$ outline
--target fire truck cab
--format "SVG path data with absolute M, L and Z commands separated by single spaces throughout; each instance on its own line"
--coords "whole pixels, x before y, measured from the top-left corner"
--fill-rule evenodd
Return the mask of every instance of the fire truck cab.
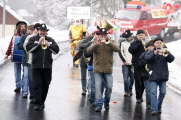
M 123 32 L 127 29 L 130 29 L 134 34 L 137 30 L 141 29 L 145 30 L 147 34 L 151 36 L 154 35 L 158 35 L 162 34 L 162 30 L 163 32 L 166 27 L 167 27 L 168 19 L 167 15 L 165 13 L 164 9 L 160 8 L 151 8 L 145 5 L 146 6 L 136 5 L 127 4 L 124 8 L 120 9 L 115 15 L 116 16 L 112 19 L 112 23 L 118 27 L 120 28 L 120 32 L 122 33 Z

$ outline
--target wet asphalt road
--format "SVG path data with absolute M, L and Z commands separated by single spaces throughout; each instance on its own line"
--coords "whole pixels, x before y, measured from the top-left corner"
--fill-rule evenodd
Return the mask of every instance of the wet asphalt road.
M 50 87 L 49 92 L 45 106 L 45 110 L 43 112 L 39 112 L 33 111 L 32 107 L 29 103 L 29 100 L 23 99 L 22 100 L 21 95 L 16 95 L 13 91 L 15 87 L 13 67 L 12 63 L 7 64 L 3 67 L 0 68 L 0 120 L 181 120 L 181 116 L 180 112 L 181 106 L 181 96 L 176 93 L 168 88 L 167 89 L 167 94 L 163 105 L 162 116 L 151 116 L 150 113 L 145 110 L 145 101 L 140 105 L 136 105 L 135 95 L 129 98 L 123 98 L 123 83 L 121 71 L 121 67 L 118 60 L 114 66 L 114 71 L 113 75 L 114 79 L 114 85 L 112 97 L 110 105 L 109 113 L 103 110 L 100 114 L 93 111 L 90 107 L 86 97 L 81 96 L 80 75 L 79 69 L 72 68 L 71 59 L 70 55 L 67 53 L 62 55 L 54 61 L 53 72 L 53 78 Z

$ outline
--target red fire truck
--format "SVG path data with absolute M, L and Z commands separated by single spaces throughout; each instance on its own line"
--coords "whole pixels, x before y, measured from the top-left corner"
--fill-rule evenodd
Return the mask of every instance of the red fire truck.
M 137 31 L 138 29 L 142 29 L 146 31 L 150 36 L 155 35 L 159 35 L 165 33 L 164 31 L 166 30 L 163 30 L 167 27 L 168 19 L 167 15 L 165 14 L 165 10 L 161 8 L 150 8 L 150 7 L 145 5 L 127 4 L 126 6 L 118 11 L 115 16 L 111 21 L 112 25 L 113 24 L 120 29 L 120 33 L 124 32 L 127 29 L 129 29 L 134 32 L 133 33 Z

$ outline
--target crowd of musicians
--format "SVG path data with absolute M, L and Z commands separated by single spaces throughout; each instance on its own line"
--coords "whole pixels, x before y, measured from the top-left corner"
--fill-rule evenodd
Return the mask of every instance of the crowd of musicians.
M 124 97 L 129 97 L 136 96 L 136 100 L 137 104 L 143 104 L 144 92 L 145 90 L 146 104 L 146 109 L 150 111 L 152 115 L 156 115 L 161 114 L 163 101 L 166 94 L 166 83 L 169 78 L 169 74 L 168 63 L 174 62 L 174 57 L 167 48 L 162 38 L 158 37 L 152 40 L 146 41 L 147 33 L 143 30 L 137 30 L 136 35 L 135 35 L 128 29 L 121 34 L 119 44 L 116 42 L 105 27 L 94 25 L 88 26 L 86 29 L 80 20 L 76 20 L 69 30 L 70 32 L 70 51 L 73 58 L 73 67 L 78 69 L 80 65 L 82 93 L 80 93 L 84 96 L 88 95 L 90 106 L 97 112 L 101 112 L 104 106 L 104 110 L 109 110 L 113 85 L 113 60 L 114 52 L 118 53 L 120 58 L 119 60 L 122 64 L 122 73 L 124 82 Z M 59 51 L 59 47 L 53 38 L 49 37 L 48 34 L 49 29 L 47 28 L 46 24 L 37 23 L 32 25 L 27 25 L 27 23 L 23 21 L 19 21 L 16 25 L 16 29 L 14 35 L 13 35 L 6 53 L 5 59 L 11 58 L 11 59 L 14 64 L 14 68 L 16 87 L 14 91 L 17 95 L 20 91 L 24 99 L 30 98 L 30 104 L 34 105 L 34 110 L 39 111 L 43 110 L 45 106 L 45 102 L 52 77 L 52 63 L 53 61 L 52 54 L 57 54 Z M 135 92 L 133 89 L 135 84 Z
M 113 60 L 114 52 L 118 53 L 120 58 L 120 62 L 122 62 L 122 72 L 124 83 L 124 97 L 131 97 L 135 93 L 136 99 L 136 104 L 142 104 L 144 95 L 144 90 L 146 94 L 146 109 L 150 111 L 152 115 L 156 115 L 161 114 L 162 110 L 162 105 L 164 98 L 166 94 L 166 82 L 168 81 L 169 77 L 168 63 L 174 62 L 174 56 L 168 51 L 163 39 L 160 37 L 148 41 L 146 38 L 147 34 L 143 29 L 137 30 L 136 35 L 135 35 L 128 29 L 121 34 L 119 44 L 111 37 L 110 33 L 106 27 L 97 26 L 93 25 L 89 26 L 85 32 L 84 28 L 81 24 L 82 21 L 76 20 L 74 25 L 71 26 L 70 33 L 71 45 L 74 44 L 74 48 L 70 50 L 74 51 L 73 58 L 73 65 L 79 62 L 80 64 L 81 79 L 82 91 L 82 96 L 88 95 L 91 106 L 96 112 L 101 112 L 103 105 L 105 110 L 109 110 L 112 91 L 113 85 L 113 78 L 112 74 L 113 70 Z M 80 35 L 82 35 L 78 40 L 78 36 L 75 40 L 74 38 L 73 28 L 76 28 Z M 135 84 L 135 92 L 133 90 L 133 84 Z M 88 77 L 86 76 L 88 71 Z M 76 44 L 73 42 L 76 41 Z

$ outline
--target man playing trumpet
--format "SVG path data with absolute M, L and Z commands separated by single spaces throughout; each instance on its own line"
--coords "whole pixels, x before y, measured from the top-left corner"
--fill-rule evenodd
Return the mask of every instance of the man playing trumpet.
M 168 81 L 169 77 L 169 72 L 168 63 L 170 63 L 174 61 L 174 57 L 166 48 L 166 47 L 163 42 L 163 39 L 159 38 L 157 38 L 153 41 L 154 47 L 154 49 L 150 50 L 148 50 L 145 54 L 144 58 L 150 67 L 150 75 L 149 79 L 150 87 L 150 91 L 151 109 L 151 113 L 152 115 L 161 114 L 162 110 L 162 105 L 164 98 L 166 94 L 166 82 Z M 159 93 L 158 90 L 158 86 L 159 88 Z
M 103 104 L 104 104 L 104 106 L 105 110 L 109 110 L 109 105 L 111 97 L 112 90 L 113 84 L 112 67 L 113 69 L 113 53 L 115 52 L 119 52 L 120 54 L 120 50 L 118 46 L 117 46 L 108 38 L 106 29 L 102 28 L 99 29 L 99 31 L 97 31 L 95 37 L 94 35 L 93 43 L 87 48 L 87 52 L 89 53 L 93 53 L 93 69 L 95 80 L 95 102 L 95 111 L 97 112 L 101 112 Z M 105 95 L 102 94 L 105 93 Z M 104 99 L 103 97 L 104 95 Z
M 31 38 L 30 39 L 26 47 L 27 51 L 31 52 L 32 54 L 32 79 L 34 90 L 35 103 L 34 110 L 38 111 L 44 109 L 44 102 L 45 102 L 49 87 L 52 77 L 52 64 L 53 60 L 52 57 L 52 53 L 56 54 L 59 52 L 59 48 L 57 44 L 52 38 L 47 36 L 47 32 L 49 31 L 46 26 L 45 24 L 41 24 L 40 31 L 41 32 L 37 35 Z

